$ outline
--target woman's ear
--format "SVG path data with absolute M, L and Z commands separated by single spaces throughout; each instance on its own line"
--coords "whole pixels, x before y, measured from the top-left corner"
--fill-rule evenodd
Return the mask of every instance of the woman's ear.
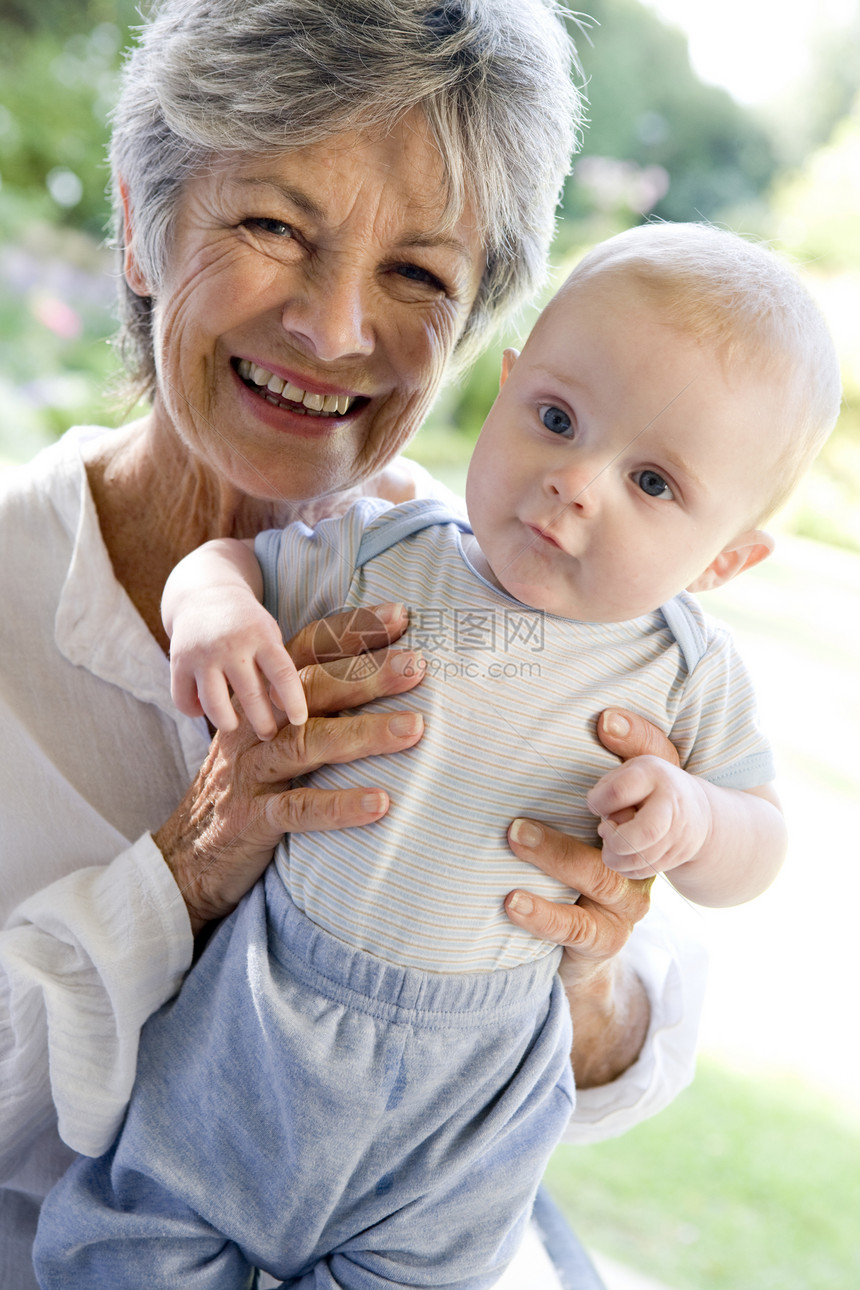
M 753 567 L 764 560 L 772 553 L 775 544 L 772 536 L 765 531 L 753 530 L 742 534 L 722 550 L 703 573 L 688 586 L 687 590 L 693 592 L 715 589 L 723 585 L 745 570 Z
M 500 380 L 499 386 L 500 390 L 504 385 L 507 380 L 514 365 L 519 356 L 519 351 L 512 348 L 506 348 L 503 353 Z
M 152 294 L 146 279 L 139 266 L 134 249 L 134 237 L 130 203 L 126 183 L 122 179 L 118 182 L 123 212 L 123 270 L 125 279 L 130 289 L 137 295 L 143 297 L 148 297 Z

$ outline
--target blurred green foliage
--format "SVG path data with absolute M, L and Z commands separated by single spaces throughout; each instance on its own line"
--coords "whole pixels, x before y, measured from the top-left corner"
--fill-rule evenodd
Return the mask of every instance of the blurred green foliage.
M 136 20 L 134 5 L 126 0 L 82 0 L 69 4 L 62 0 L 40 0 L 37 6 L 6 0 L 0 8 L 0 86 L 0 174 L 5 189 L 30 202 L 30 218 L 41 218 L 82 229 L 99 239 L 104 233 L 106 216 L 104 153 L 108 136 L 108 114 L 114 101 L 121 50 L 128 43 L 130 23 Z M 8 238 L 10 212 L 3 203 L 1 233 Z
M 745 1077 L 709 1061 L 701 1061 L 694 1082 L 668 1109 L 617 1139 L 593 1145 L 557 1148 L 546 1180 L 583 1241 L 670 1286 L 733 1290 L 842 1290 L 860 1285 L 860 1246 L 857 1223 L 860 1201 L 860 1173 L 856 1167 L 860 1130 L 857 1117 L 830 1103 L 817 1091 L 788 1078 Z
M 0 408 L 0 455 L 21 460 L 76 421 L 107 420 L 111 415 L 105 394 L 116 367 L 106 340 L 113 330 L 114 260 L 103 246 L 108 216 L 105 152 L 122 48 L 128 43 L 129 24 L 139 20 L 132 0 L 39 0 L 38 6 L 5 0 L 0 8 Z
M 594 20 L 587 39 L 578 40 L 589 105 L 589 126 L 564 199 L 564 215 L 578 222 L 596 212 L 615 215 L 625 224 L 645 214 L 673 221 L 719 218 L 730 207 L 761 202 L 778 166 L 773 142 L 766 131 L 722 89 L 699 81 L 690 64 L 685 36 L 636 0 L 592 0 L 587 10 Z
M 87 35 L 74 36 L 61 44 L 53 33 L 13 30 L 4 37 L 3 106 L 0 116 L 0 170 L 5 185 L 39 200 L 33 212 L 84 228 L 97 238 L 104 230 L 105 202 L 104 195 L 105 175 L 101 160 L 107 135 L 106 117 L 116 92 L 114 65 L 121 37 L 113 24 L 100 24 Z
M 860 130 L 854 100 L 860 80 L 860 6 L 847 26 L 817 33 L 811 74 L 798 93 L 768 113 L 751 113 L 719 88 L 701 83 L 690 66 L 685 37 L 638 0 L 590 0 L 590 18 L 575 30 L 590 107 L 583 147 L 565 191 L 547 294 L 573 260 L 588 244 L 645 218 L 710 219 L 774 241 L 813 267 L 827 313 L 835 308 L 846 365 L 846 411 L 809 488 L 790 511 L 790 524 L 803 533 L 860 547 L 856 500 L 860 491 L 860 377 L 855 370 L 860 342 L 849 321 L 859 314 L 860 256 L 856 235 L 860 184 Z M 133 0 L 0 0 L 0 408 L 0 456 L 22 458 L 73 422 L 114 418 L 104 393 L 116 368 L 109 345 L 115 264 L 102 244 L 108 217 L 105 151 L 121 53 L 140 18 Z M 414 456 L 457 482 L 498 384 L 500 345 L 495 344 L 464 381 L 446 390 L 413 448 Z M 535 313 L 529 308 L 503 343 L 521 344 Z
M 825 142 L 794 168 L 781 173 L 771 193 L 771 227 L 779 246 L 805 268 L 807 279 L 827 318 L 839 349 L 843 383 L 843 410 L 836 429 L 805 486 L 789 506 L 793 531 L 824 541 L 834 542 L 860 550 L 860 323 L 860 89 L 855 87 L 853 99 Z M 852 29 L 860 38 L 860 19 Z
M 801 166 L 807 156 L 828 142 L 839 122 L 852 111 L 860 84 L 860 5 L 855 1 L 854 8 L 842 21 L 832 27 L 823 22 L 816 30 L 810 43 L 808 72 L 787 92 L 779 96 L 765 111 L 764 118 L 769 133 L 774 142 L 782 166 Z

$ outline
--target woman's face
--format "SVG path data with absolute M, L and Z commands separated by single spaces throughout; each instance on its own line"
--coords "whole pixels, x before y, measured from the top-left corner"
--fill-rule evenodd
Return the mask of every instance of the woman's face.
M 483 252 L 468 209 L 453 226 L 444 224 L 444 170 L 422 117 L 411 116 L 390 136 L 354 132 L 271 159 L 229 160 L 187 182 L 177 213 L 163 287 L 155 295 L 155 342 L 159 381 L 154 413 L 160 427 L 178 435 L 197 462 L 243 493 L 267 499 L 304 499 L 340 490 L 377 472 L 417 431 L 436 393 L 445 366 L 469 314 L 484 268 Z M 126 268 L 134 289 L 147 291 L 146 283 L 136 282 L 133 256 Z

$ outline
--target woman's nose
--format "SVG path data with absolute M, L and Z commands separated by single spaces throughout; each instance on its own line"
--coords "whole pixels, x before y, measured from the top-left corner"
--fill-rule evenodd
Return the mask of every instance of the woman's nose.
M 373 351 L 375 343 L 375 328 L 367 298 L 368 293 L 358 273 L 345 269 L 306 279 L 302 289 L 287 300 L 282 310 L 282 325 L 300 347 L 317 359 L 328 362 L 351 357 L 366 356 Z

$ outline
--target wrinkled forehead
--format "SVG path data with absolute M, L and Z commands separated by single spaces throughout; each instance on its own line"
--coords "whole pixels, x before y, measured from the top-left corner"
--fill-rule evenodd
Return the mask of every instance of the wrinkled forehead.
M 326 183 L 339 188 L 347 171 L 353 184 L 358 183 L 396 190 L 401 209 L 416 223 L 426 224 L 431 232 L 448 232 L 464 221 L 476 229 L 482 222 L 471 186 L 457 183 L 453 172 L 463 167 L 464 159 L 455 153 L 454 160 L 441 149 L 423 112 L 414 108 L 390 125 L 371 123 L 343 132 L 326 134 L 318 140 L 292 148 L 272 149 L 263 153 L 246 152 L 222 154 L 212 159 L 204 172 L 247 184 L 259 183 L 272 176 L 290 175 L 297 186 Z

